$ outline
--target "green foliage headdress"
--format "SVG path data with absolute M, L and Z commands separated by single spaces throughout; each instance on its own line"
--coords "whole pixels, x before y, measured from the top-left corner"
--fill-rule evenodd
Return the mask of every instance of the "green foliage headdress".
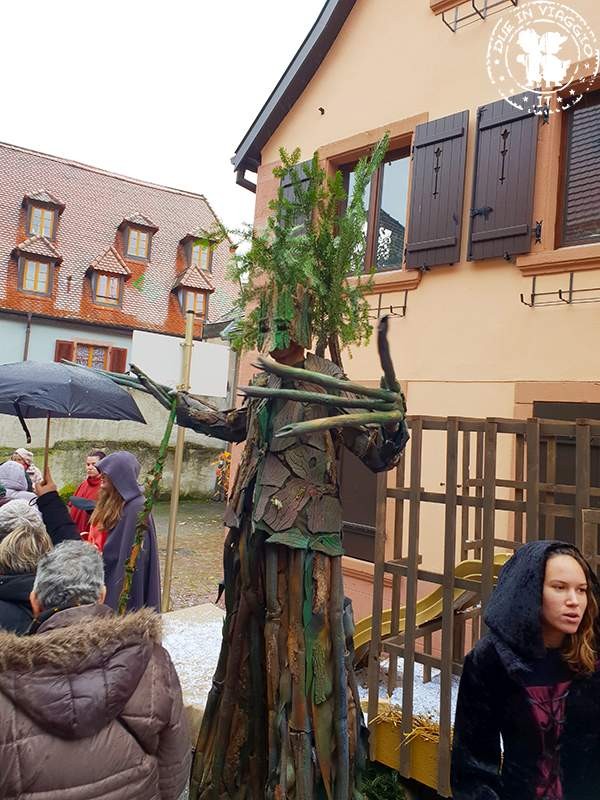
M 347 198 L 342 175 L 339 171 L 332 177 L 327 177 L 315 154 L 310 162 L 300 164 L 300 151 L 280 151 L 281 166 L 274 169 L 274 175 L 281 181 L 277 197 L 269 205 L 271 212 L 264 231 L 248 233 L 249 249 L 234 259 L 230 277 L 240 281 L 239 307 L 244 315 L 231 338 L 235 349 L 258 349 L 264 352 L 285 349 L 294 341 L 308 349 L 316 338 L 316 352 L 321 356 L 328 345 L 332 359 L 340 363 L 340 349 L 349 345 L 366 343 L 371 333 L 365 290 L 370 284 L 364 275 L 366 238 L 366 215 L 364 200 L 372 176 L 384 157 L 388 143 L 387 135 L 377 146 L 369 158 L 361 159 L 355 168 L 352 195 Z

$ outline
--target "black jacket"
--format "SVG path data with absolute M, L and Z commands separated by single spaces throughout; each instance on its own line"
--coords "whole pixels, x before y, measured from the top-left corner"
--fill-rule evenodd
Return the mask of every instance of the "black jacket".
M 81 540 L 75 524 L 71 518 L 67 506 L 56 492 L 49 492 L 38 497 L 37 505 L 48 533 L 55 546 L 61 542 L 67 540 Z
M 32 612 L 29 602 L 29 594 L 33 588 L 35 574 L 29 573 L 0 575 L 0 629 L 11 631 L 21 634 L 27 631 L 32 621 Z M 50 492 L 38 498 L 38 505 L 48 532 L 54 545 L 68 539 L 80 540 L 80 538 L 65 505 L 56 492 Z
M 32 621 L 32 611 L 29 601 L 29 595 L 33 587 L 35 575 L 31 573 L 25 574 L 16 574 L 0 575 L 0 628 L 19 634 L 26 633 Z
M 526 674 L 545 655 L 540 622 L 541 600 L 545 563 L 549 552 L 563 543 L 551 542 L 535 542 L 521 548 L 502 570 L 498 587 L 491 598 L 485 617 L 489 632 L 466 658 L 461 679 L 455 720 L 451 780 L 454 800 L 535 800 L 539 760 L 542 754 L 542 740 L 528 701 L 524 685 Z M 600 796 L 600 670 L 589 676 L 574 675 L 565 704 L 565 722 L 559 744 L 561 781 L 565 800 L 598 800 Z M 504 751 L 501 758 L 500 735 Z

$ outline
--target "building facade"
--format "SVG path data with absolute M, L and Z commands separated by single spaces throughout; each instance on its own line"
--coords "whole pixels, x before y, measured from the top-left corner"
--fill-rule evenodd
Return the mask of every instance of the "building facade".
M 493 31 L 502 14 L 520 14 L 524 24 L 535 4 L 517 0 L 488 3 L 458 0 L 329 0 L 279 83 L 239 145 L 233 160 L 239 184 L 256 192 L 256 225 L 263 225 L 278 184 L 272 175 L 280 147 L 301 149 L 304 159 L 316 152 L 329 173 L 340 168 L 350 184 L 353 166 L 387 131 L 391 138 L 388 156 L 370 185 L 367 266 L 376 267 L 369 302 L 374 317 L 391 312 L 390 337 L 393 358 L 406 393 L 409 413 L 419 415 L 525 418 L 538 414 L 565 418 L 598 417 L 600 397 L 597 352 L 600 316 L 600 81 L 592 79 L 597 66 L 597 48 L 578 64 L 578 79 L 564 91 L 552 91 L 548 110 L 534 114 L 524 93 L 520 108 L 501 99 L 487 66 Z M 350 523 L 361 542 L 348 548 L 356 557 L 346 557 L 347 583 L 360 615 L 369 612 L 369 528 L 375 512 L 366 510 L 374 485 L 350 470 L 347 508 L 355 506 Z M 368 347 L 354 349 L 345 366 L 352 379 L 377 385 L 380 370 L 374 339 Z M 421 552 L 424 565 L 440 566 L 443 514 L 422 516 Z M 432 446 L 423 456 L 424 487 L 437 492 L 445 480 L 445 452 Z M 571 0 L 568 4 L 600 37 L 600 5 L 594 0 Z M 556 24 L 575 24 L 559 3 L 546 3 L 557 13 Z M 558 471 L 570 469 L 567 443 L 559 455 Z M 600 476 L 600 453 L 592 446 L 591 472 Z M 501 457 L 510 465 L 515 454 L 507 450 Z
M 78 163 L 0 143 L 0 318 L 1 360 L 5 363 L 22 360 L 68 360 L 117 371 L 125 371 L 131 354 L 132 335 L 135 329 L 182 337 L 185 326 L 185 310 L 195 310 L 195 338 L 202 338 L 205 324 L 219 319 L 233 307 L 237 288 L 224 277 L 229 253 L 227 241 L 215 244 L 210 240 L 219 223 L 204 196 L 124 177 Z

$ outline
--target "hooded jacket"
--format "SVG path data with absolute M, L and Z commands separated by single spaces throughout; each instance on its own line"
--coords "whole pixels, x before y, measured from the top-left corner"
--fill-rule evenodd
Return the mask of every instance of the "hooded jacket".
M 9 460 L 0 465 L 0 483 L 5 487 L 6 493 L 6 497 L 10 500 L 15 499 L 36 500 L 36 495 L 32 492 L 28 490 L 28 483 L 26 473 L 23 466 L 15 461 Z
M 576 548 L 557 541 L 538 541 L 522 546 L 503 568 L 485 614 L 489 633 L 481 639 L 465 659 L 458 697 L 454 730 L 451 782 L 454 800 L 541 800 L 538 793 L 540 760 L 544 754 L 544 738 L 534 714 L 527 690 L 528 678 L 546 655 L 541 626 L 541 604 L 546 561 L 551 551 L 559 547 Z M 557 752 L 563 800 L 597 800 L 600 796 L 600 671 L 590 674 L 570 673 L 570 683 L 564 704 L 563 721 Z M 598 585 L 594 578 L 593 588 L 598 597 Z
M 95 464 L 99 472 L 108 476 L 125 503 L 120 520 L 110 532 L 103 550 L 103 556 L 105 568 L 105 581 L 107 589 L 106 604 L 116 610 L 123 584 L 125 565 L 130 555 L 135 538 L 135 531 L 138 515 L 144 504 L 144 496 L 138 482 L 140 465 L 134 455 L 125 451 L 116 451 Z M 160 574 L 157 539 L 153 520 L 150 514 L 142 548 L 138 556 L 127 608 L 131 610 L 146 606 L 160 610 Z
M 48 618 L 35 635 L 22 637 L 0 632 L 0 797 L 4 800 L 67 800 L 177 800 L 189 777 L 191 749 L 178 679 L 167 652 L 160 646 L 159 617 L 147 610 L 116 618 L 106 606 L 93 605 L 67 609 Z

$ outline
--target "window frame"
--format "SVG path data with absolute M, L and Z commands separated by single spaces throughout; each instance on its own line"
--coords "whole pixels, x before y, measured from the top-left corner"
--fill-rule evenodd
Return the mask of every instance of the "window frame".
M 124 257 L 129 260 L 144 262 L 148 262 L 150 259 L 152 244 L 153 234 L 149 229 L 134 225 L 128 224 L 125 240 Z M 129 250 L 131 235 L 133 231 L 140 234 L 145 234 L 147 238 L 146 254 L 143 256 L 131 254 Z
M 196 239 L 197 240 L 191 240 L 189 244 L 188 261 L 189 266 L 194 266 L 202 271 L 210 273 L 212 272 L 212 255 L 213 249 L 210 243 L 205 241 Z M 204 268 L 201 264 L 201 259 L 199 259 L 198 263 L 194 263 L 194 251 L 198 246 L 201 250 L 206 252 L 206 265 Z
M 117 308 L 122 307 L 124 291 L 124 276 L 117 275 L 99 270 L 95 270 L 92 275 L 92 295 L 94 304 L 97 305 L 112 308 Z M 113 301 L 105 297 L 100 297 L 98 288 L 101 278 L 106 278 L 108 281 L 117 280 L 117 298 Z
M 55 238 L 57 215 L 57 209 L 55 208 L 38 203 L 31 202 L 27 204 L 27 221 L 26 228 L 28 238 L 34 236 L 40 236 L 54 242 Z M 42 214 L 42 232 L 38 233 L 32 230 L 34 210 L 39 210 Z M 47 213 L 51 218 L 51 226 L 50 235 L 46 236 L 43 232 L 43 225 L 44 217 Z
M 54 261 L 37 257 L 33 257 L 26 255 L 19 257 L 18 272 L 18 287 L 19 291 L 30 296 L 41 297 L 51 297 L 54 279 Z M 47 274 L 47 280 L 46 287 L 44 291 L 26 288 L 25 283 L 26 272 L 28 263 L 37 264 L 42 264 L 46 265 L 48 269 Z
M 100 349 L 104 350 L 104 360 L 102 369 L 107 369 L 109 364 L 111 346 L 104 343 L 97 343 L 77 340 L 73 340 L 73 361 L 78 364 L 77 358 L 77 348 L 81 346 L 89 348 L 88 358 L 88 362 L 86 366 L 91 367 L 91 363 L 90 363 L 94 348 Z
M 555 249 L 593 245 L 600 245 L 600 230 L 594 239 L 566 239 L 567 188 L 570 172 L 570 152 L 572 144 L 572 130 L 573 118 L 567 111 L 562 115 L 560 137 L 560 162 L 558 192 L 556 214 L 555 237 Z M 597 100 L 592 104 L 600 108 L 600 87 L 596 87 L 594 91 L 584 97 L 584 103 L 587 98 L 593 96 Z M 599 222 L 600 220 L 600 208 L 599 210 Z
M 411 144 L 407 143 L 403 146 L 391 146 L 388 150 L 386 156 L 373 175 L 371 182 L 369 196 L 369 207 L 367 213 L 367 239 L 365 251 L 365 261 L 363 272 L 370 273 L 370 265 L 375 266 L 374 273 L 379 274 L 390 272 L 396 272 L 406 269 L 404 252 L 406 245 L 406 237 L 408 229 L 408 217 L 411 183 Z M 383 189 L 383 176 L 386 163 L 393 161 L 405 159 L 409 159 L 409 178 L 407 186 L 405 229 L 405 237 L 401 263 L 384 269 L 377 269 L 375 263 L 376 250 L 377 244 L 375 232 L 379 215 Z M 354 158 L 348 161 L 337 164 L 336 169 L 341 171 L 344 179 L 344 188 L 347 195 L 349 190 L 349 175 L 358 162 L 359 158 Z
M 193 310 L 194 310 L 194 319 L 206 321 L 208 314 L 208 309 L 209 293 L 203 290 L 183 286 L 181 289 L 179 296 L 179 302 L 184 317 L 188 310 L 189 310 L 187 304 L 187 298 L 188 294 L 193 294 L 196 299 Z M 199 295 L 203 295 L 203 314 L 198 314 L 196 310 L 197 300 Z

